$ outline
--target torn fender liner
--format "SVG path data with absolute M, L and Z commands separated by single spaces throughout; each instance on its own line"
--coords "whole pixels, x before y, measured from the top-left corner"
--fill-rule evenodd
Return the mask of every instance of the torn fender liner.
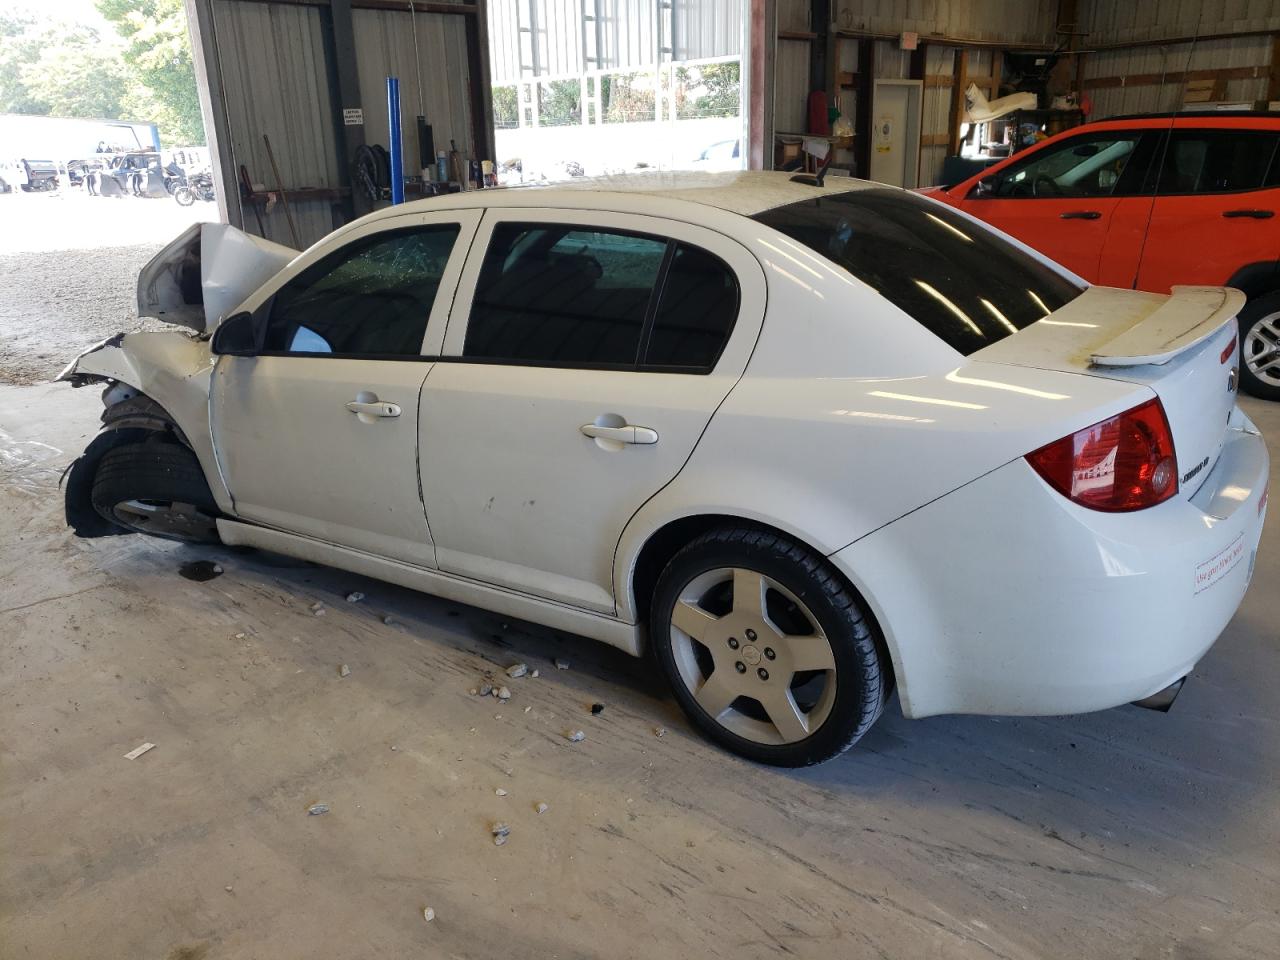
M 65 510 L 66 521 L 78 537 L 90 538 L 122 534 L 130 532 L 108 521 L 93 508 L 91 494 L 98 463 L 108 450 L 120 445 L 140 442 L 156 434 L 155 430 L 136 427 L 103 430 L 71 465 L 66 479 Z

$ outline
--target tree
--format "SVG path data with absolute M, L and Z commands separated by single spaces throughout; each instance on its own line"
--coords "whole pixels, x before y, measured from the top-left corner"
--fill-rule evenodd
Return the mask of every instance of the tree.
M 0 15 L 0 112 L 92 118 L 118 118 L 123 94 L 129 83 L 123 65 L 95 29 L 74 22 L 40 21 L 9 15 Z
M 519 127 L 519 122 L 517 88 L 513 85 L 508 86 L 497 86 L 492 88 L 493 117 L 495 127 L 503 129 Z
M 150 119 L 158 124 L 164 142 L 185 144 L 203 144 L 205 140 L 183 0 L 96 0 L 97 9 L 116 29 L 125 42 L 123 58 L 139 84 L 146 89 L 152 106 Z

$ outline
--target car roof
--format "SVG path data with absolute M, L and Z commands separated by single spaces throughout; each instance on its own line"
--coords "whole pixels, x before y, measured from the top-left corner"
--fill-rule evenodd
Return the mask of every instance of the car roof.
M 793 182 L 791 173 L 767 171 L 702 172 L 664 171 L 632 173 L 592 178 L 583 178 L 543 185 L 524 185 L 486 189 L 423 199 L 377 211 L 375 217 L 407 212 L 425 212 L 449 208 L 486 207 L 554 206 L 581 207 L 584 193 L 621 196 L 682 201 L 709 206 L 744 216 L 751 216 L 776 207 L 839 193 L 871 188 L 896 189 L 883 184 L 835 175 L 827 176 L 824 186 Z
M 1132 114 L 1109 117 L 1087 123 L 1063 132 L 1109 124 L 1123 123 L 1130 126 L 1167 128 L 1172 125 L 1176 128 L 1185 127 L 1229 127 L 1237 129 L 1280 129 L 1280 112 L 1258 111 L 1227 111 L 1207 110 L 1170 113 Z

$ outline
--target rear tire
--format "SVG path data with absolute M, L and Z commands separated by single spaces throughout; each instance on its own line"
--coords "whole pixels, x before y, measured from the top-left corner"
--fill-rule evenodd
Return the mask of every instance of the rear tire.
M 1241 388 L 1251 395 L 1268 400 L 1280 400 L 1280 292 L 1269 294 L 1249 301 L 1239 315 L 1240 367 Z
M 825 559 L 783 535 L 756 529 L 726 527 L 703 534 L 678 552 L 659 577 L 650 612 L 650 635 L 654 653 L 684 711 L 700 730 L 719 745 L 752 761 L 794 768 L 823 762 L 850 748 L 876 721 L 886 701 L 887 678 L 871 620 L 857 596 Z
M 219 513 L 198 460 L 188 448 L 175 443 L 153 441 L 118 446 L 105 453 L 99 462 L 92 486 L 91 501 L 96 513 L 123 529 L 188 543 L 219 543 L 215 520 Z

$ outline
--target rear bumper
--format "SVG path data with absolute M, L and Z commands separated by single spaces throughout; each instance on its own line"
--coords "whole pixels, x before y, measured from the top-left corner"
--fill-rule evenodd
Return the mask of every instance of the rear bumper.
M 839 551 L 831 558 L 861 590 L 877 616 L 891 651 L 904 711 L 911 718 L 946 713 L 1033 715 L 1087 712 L 1143 699 L 1189 673 L 1233 617 L 1248 585 L 1264 520 L 1270 457 L 1256 428 L 1237 408 L 1220 459 L 1192 500 L 1176 499 L 1134 514 L 1105 514 L 1079 507 L 1049 488 L 1022 459 L 1010 463 Z

